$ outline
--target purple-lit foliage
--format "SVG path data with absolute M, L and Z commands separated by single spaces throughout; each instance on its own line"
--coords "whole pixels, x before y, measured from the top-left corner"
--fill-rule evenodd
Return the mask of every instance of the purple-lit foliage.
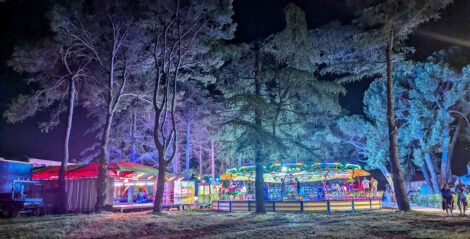
M 222 0 L 202 1 L 168 1 L 151 2 L 143 1 L 141 6 L 146 9 L 145 16 L 141 23 L 147 37 L 145 44 L 152 58 L 154 81 L 154 88 L 152 100 L 155 113 L 154 136 L 154 142 L 157 150 L 159 174 L 155 199 L 154 212 L 157 213 L 161 212 L 165 171 L 168 164 L 175 158 L 178 141 L 178 133 L 176 117 L 178 82 L 184 82 L 191 78 L 203 81 L 212 79 L 209 71 L 217 67 L 215 58 L 204 58 L 209 54 L 211 49 L 217 46 L 217 41 L 231 39 L 233 35 L 234 29 L 231 18 L 233 14 L 231 1 Z
M 54 8 L 52 21 L 55 29 L 61 33 L 61 38 L 73 40 L 78 47 L 84 50 L 83 54 L 92 59 L 92 64 L 88 67 L 93 77 L 94 83 L 89 85 L 89 93 L 86 97 L 85 107 L 102 107 L 102 113 L 105 118 L 105 124 L 103 125 L 100 148 L 98 159 L 99 164 L 97 186 L 97 202 L 95 208 L 98 212 L 104 210 L 106 198 L 107 165 L 109 157 L 108 146 L 113 117 L 120 104 L 123 97 L 127 96 L 127 85 L 129 81 L 129 76 L 135 71 L 139 71 L 141 67 L 139 51 L 140 45 L 137 28 L 127 2 L 121 1 L 101 1 L 97 3 L 80 3 L 73 1 L 66 1 L 61 4 L 57 4 Z

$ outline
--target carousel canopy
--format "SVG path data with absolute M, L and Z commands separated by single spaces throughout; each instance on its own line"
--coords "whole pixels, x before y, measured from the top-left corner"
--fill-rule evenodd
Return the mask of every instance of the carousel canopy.
M 111 177 L 119 177 L 139 179 L 146 180 L 152 179 L 158 174 L 158 170 L 148 166 L 142 165 L 137 163 L 127 162 L 119 162 L 115 163 L 108 163 L 108 172 Z M 96 177 L 97 177 L 99 164 L 88 164 L 86 165 L 71 165 L 67 167 L 66 178 Z M 37 180 L 42 179 L 57 179 L 60 166 L 46 166 L 44 167 L 38 167 L 33 169 L 33 179 Z
M 362 169 L 359 165 L 347 163 L 346 164 L 336 163 L 316 163 L 312 164 L 298 163 L 278 163 L 267 166 L 264 166 L 264 181 L 270 183 L 281 183 L 283 179 L 286 180 L 294 178 L 302 182 L 312 182 L 335 179 L 347 178 L 351 178 L 359 176 L 368 176 L 371 174 Z M 221 175 L 221 180 L 248 181 L 254 181 L 256 177 L 256 168 L 253 164 L 249 166 L 243 166 L 239 168 L 233 168 L 226 171 L 226 174 Z

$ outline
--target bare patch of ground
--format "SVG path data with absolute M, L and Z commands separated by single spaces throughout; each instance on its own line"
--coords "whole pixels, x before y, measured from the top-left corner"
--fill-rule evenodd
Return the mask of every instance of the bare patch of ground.
M 445 217 L 443 213 L 414 211 L 410 212 L 397 212 L 393 210 L 378 211 L 347 213 L 269 213 L 262 215 L 250 213 L 227 213 L 204 211 L 187 211 L 171 212 L 160 215 L 155 215 L 144 212 L 136 213 L 110 213 L 83 215 L 71 215 L 35 217 L 22 217 L 14 219 L 0 219 L 0 238 L 134 238 L 269 238 L 423 238 L 470 238 L 470 217 Z

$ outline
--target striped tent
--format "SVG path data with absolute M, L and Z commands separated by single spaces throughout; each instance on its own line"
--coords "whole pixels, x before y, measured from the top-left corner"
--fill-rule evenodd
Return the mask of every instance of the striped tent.
M 108 163 L 108 174 L 112 177 L 120 177 L 140 179 L 152 179 L 158 174 L 158 170 L 154 168 L 136 163 L 130 162 L 119 162 L 115 163 Z M 67 167 L 66 178 L 76 178 L 93 177 L 97 177 L 99 164 L 88 164 L 84 165 L 71 165 Z M 60 167 L 58 166 L 47 166 L 41 167 L 34 168 L 33 173 L 33 179 L 37 180 L 44 179 L 57 179 Z

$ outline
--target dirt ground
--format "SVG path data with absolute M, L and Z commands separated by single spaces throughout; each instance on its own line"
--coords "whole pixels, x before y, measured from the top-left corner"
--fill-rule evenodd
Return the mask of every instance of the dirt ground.
M 106 213 L 100 214 L 33 217 L 20 217 L 13 219 L 0 219 L 0 238 L 134 238 L 279 238 L 423 238 L 470 238 L 470 217 L 447 217 L 440 211 L 428 211 L 398 212 L 386 209 L 381 211 L 360 212 L 352 213 L 268 213 L 264 215 L 259 215 L 251 213 L 226 213 L 206 211 L 182 211 L 165 213 L 161 215 L 154 215 L 147 212 L 133 213 Z

